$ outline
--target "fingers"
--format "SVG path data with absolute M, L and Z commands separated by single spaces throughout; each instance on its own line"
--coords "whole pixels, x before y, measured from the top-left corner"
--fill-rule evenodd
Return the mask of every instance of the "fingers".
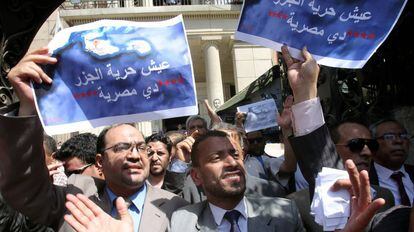
M 78 198 L 71 194 L 68 194 L 66 198 L 67 198 L 66 206 L 67 208 L 75 219 L 82 225 L 86 227 L 87 227 L 88 223 L 93 220 L 94 216 L 93 214 Z
M 358 219 L 358 222 L 362 224 L 360 225 L 363 225 L 362 229 L 363 228 L 368 225 L 368 224 L 379 209 L 385 204 L 385 200 L 381 198 L 379 198 L 375 200 L 370 204 L 368 206 L 360 215 Z
M 211 112 L 213 112 L 213 110 L 209 104 L 209 103 L 207 99 L 206 99 L 203 101 L 207 111 L 210 113 Z
M 55 170 L 60 167 L 63 166 L 63 163 L 52 163 L 54 164 L 47 165 L 48 170 L 50 171 Z
M 94 216 L 98 216 L 104 212 L 101 208 L 92 201 L 85 196 L 86 195 L 81 194 L 77 194 L 76 197 L 80 200 L 81 200 L 84 205 L 92 212 Z
M 288 95 L 290 96 L 287 96 L 283 104 L 284 109 L 287 108 L 291 108 L 293 104 L 294 100 L 293 96 L 292 95 Z
M 189 139 L 188 143 L 189 142 L 191 143 L 191 147 L 194 142 L 196 138 L 200 136 L 200 133 L 198 129 L 196 130 L 188 137 L 187 138 L 186 140 Z
M 85 226 L 84 226 L 76 220 L 74 216 L 72 215 L 64 215 L 64 220 L 71 226 L 72 226 L 73 229 L 78 232 L 85 232 L 87 231 Z
M 341 190 L 345 190 L 349 191 L 352 196 L 352 185 L 349 179 L 339 179 L 334 183 L 330 189 L 331 190 L 335 192 Z
M 357 197 L 357 199 L 360 195 L 360 180 L 358 171 L 353 161 L 349 159 L 345 161 L 345 165 L 348 172 L 350 181 L 352 185 L 353 195 Z
M 128 211 L 128 209 L 126 205 L 125 201 L 122 197 L 118 197 L 116 201 L 116 207 L 121 220 L 129 223 L 132 225 L 133 223 L 132 218 Z
M 288 68 L 289 67 L 294 63 L 294 62 L 290 54 L 286 45 L 283 45 L 281 51 L 282 49 L 282 55 L 285 62 Z
M 48 54 L 48 47 L 43 47 L 41 48 L 40 48 L 28 53 L 28 55 L 35 54 Z
M 303 46 L 302 53 L 302 54 L 305 59 L 305 61 L 313 60 L 313 57 L 312 56 L 307 49 L 306 45 L 304 48 Z
M 358 203 L 360 206 L 364 206 L 369 204 L 371 201 L 370 186 L 369 179 L 367 171 L 363 170 L 364 171 L 361 171 L 359 176 L 360 180 L 360 194 L 358 199 Z

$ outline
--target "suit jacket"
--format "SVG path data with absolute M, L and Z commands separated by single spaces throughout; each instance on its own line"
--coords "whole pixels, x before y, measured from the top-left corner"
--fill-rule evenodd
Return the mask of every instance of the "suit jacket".
M 67 187 L 54 186 L 51 181 L 45 163 L 42 144 L 43 140 L 42 128 L 39 121 L 36 117 L 8 117 L 0 116 L 0 148 L 0 174 L 0 189 L 2 189 L 3 196 L 11 206 L 37 222 L 50 226 L 61 231 L 74 231 L 62 220 L 66 210 L 64 205 L 66 200 L 65 197 L 67 193 L 83 193 L 108 213 L 111 208 L 111 202 L 109 202 L 109 198 L 104 190 L 106 185 L 104 181 L 87 176 L 75 175 L 69 179 Z M 148 186 L 147 192 L 140 224 L 139 231 L 166 231 L 169 226 L 169 220 L 174 210 L 188 203 L 179 197 L 166 191 Z
M 335 145 L 332 141 L 329 131 L 326 125 L 324 125 L 312 132 L 306 135 L 295 137 L 291 136 L 289 139 L 291 146 L 296 157 L 297 161 L 305 179 L 309 184 L 310 199 L 314 198 L 313 197 L 315 186 L 315 180 L 318 174 L 322 169 L 322 167 L 326 167 L 338 169 L 344 169 L 343 163 L 336 151 Z
M 258 198 L 253 198 L 247 197 L 246 199 L 248 219 L 247 221 L 248 231 L 258 231 L 262 232 L 277 231 L 289 232 L 294 231 L 304 231 L 304 230 L 301 220 L 294 202 L 287 199 L 262 197 Z M 171 220 L 171 232 L 194 232 L 201 231 L 206 232 L 213 231 L 217 231 L 217 225 L 214 220 L 211 210 L 207 201 L 203 201 L 198 203 L 181 208 L 174 213 Z
M 303 189 L 303 190 L 289 194 L 286 198 L 294 200 L 297 206 L 304 226 L 307 232 L 323 232 L 323 227 L 315 222 L 314 217 L 310 213 L 310 207 L 311 201 L 309 197 L 309 189 Z M 375 199 L 379 198 L 383 198 L 386 202 L 384 206 L 380 210 L 379 212 L 385 211 L 394 206 L 394 198 L 390 190 L 374 185 L 370 185 L 376 192 Z
M 377 172 L 374 165 L 374 162 L 372 162 L 370 168 L 369 175 L 370 183 L 372 184 L 379 185 L 379 181 Z M 411 180 L 414 184 L 414 165 L 404 164 L 405 169 L 407 173 L 408 173 Z
M 245 196 L 257 196 L 278 197 L 282 197 L 286 195 L 286 191 L 284 187 L 274 182 L 262 179 L 246 174 L 246 187 Z M 186 179 L 182 193 L 182 197 L 187 201 L 191 203 L 191 204 L 200 202 L 206 200 L 206 197 L 201 186 L 196 186 L 189 174 Z

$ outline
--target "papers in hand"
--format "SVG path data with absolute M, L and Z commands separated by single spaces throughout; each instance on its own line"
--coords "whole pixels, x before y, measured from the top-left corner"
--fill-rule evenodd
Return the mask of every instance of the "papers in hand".
M 330 190 L 335 181 L 339 179 L 349 179 L 348 173 L 346 171 L 328 168 L 324 167 L 318 175 L 316 179 L 315 188 L 315 193 L 311 205 L 311 214 L 315 216 L 315 221 L 319 224 L 323 226 L 323 231 L 333 231 L 336 229 L 343 229 L 350 215 L 350 193 L 346 190 L 342 190 L 334 192 Z
M 245 130 L 247 133 L 276 126 L 278 125 L 276 120 L 277 114 L 277 110 L 275 102 L 273 99 L 268 99 L 250 104 L 237 107 L 237 111 L 247 113 L 247 114 L 244 126 Z

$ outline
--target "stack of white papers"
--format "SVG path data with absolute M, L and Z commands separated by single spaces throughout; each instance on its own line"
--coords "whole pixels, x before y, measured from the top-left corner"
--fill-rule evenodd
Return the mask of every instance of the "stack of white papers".
M 348 173 L 346 171 L 328 168 L 324 167 L 318 175 L 316 179 L 315 187 L 315 191 L 311 206 L 311 214 L 315 216 L 315 221 L 319 224 L 323 226 L 323 231 L 333 231 L 337 229 L 343 229 L 350 215 L 350 193 L 346 190 L 342 190 L 334 192 L 330 190 L 330 189 L 337 179 L 349 179 Z

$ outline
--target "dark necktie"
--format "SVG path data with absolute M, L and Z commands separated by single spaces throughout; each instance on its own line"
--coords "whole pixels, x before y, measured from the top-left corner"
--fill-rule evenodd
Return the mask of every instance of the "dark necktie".
M 240 229 L 238 225 L 238 220 L 241 214 L 240 212 L 236 210 L 231 210 L 233 211 L 227 211 L 224 216 L 225 219 L 230 222 L 231 225 L 230 232 L 240 232 Z
M 402 205 L 411 206 L 410 201 L 409 199 L 403 183 L 402 178 L 405 175 L 400 171 L 393 173 L 390 177 L 397 183 L 400 195 Z
M 115 217 L 116 219 L 120 219 L 116 205 L 116 199 L 118 198 L 115 198 L 113 202 L 113 206 L 115 211 Z M 127 198 L 124 198 L 127 209 L 129 209 L 129 207 L 133 204 L 131 200 Z

